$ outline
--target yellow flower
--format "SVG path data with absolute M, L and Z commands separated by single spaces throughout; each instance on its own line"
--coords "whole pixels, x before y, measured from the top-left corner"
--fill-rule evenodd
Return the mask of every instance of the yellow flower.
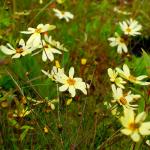
M 44 132 L 47 133 L 49 132 L 48 127 L 46 125 L 44 128 Z
M 59 61 L 57 60 L 55 60 L 55 65 L 58 69 L 59 68 L 61 67 Z
M 34 49 L 27 41 L 26 45 L 25 42 L 22 38 L 19 42 L 19 45 L 15 48 L 13 48 L 8 42 L 6 46 L 2 45 L 0 47 L 1 51 L 5 54 L 8 55 L 12 55 L 12 58 L 21 58 L 19 57 L 24 56 L 31 53 Z
M 132 75 L 131 75 L 129 67 L 125 64 L 123 66 L 123 70 L 119 69 L 121 68 L 116 68 L 117 71 L 121 77 L 133 83 L 139 84 L 142 85 L 149 85 L 150 83 L 150 82 L 141 81 L 144 79 L 148 77 L 149 76 L 143 75 L 136 77 Z
M 133 141 L 135 142 L 139 142 L 141 138 L 141 136 L 143 136 L 150 135 L 150 122 L 142 122 L 144 121 L 146 117 L 146 113 L 144 112 L 141 113 L 136 116 L 135 115 L 134 111 L 131 109 L 124 109 L 124 116 L 121 117 L 120 120 L 124 128 L 125 129 L 121 129 L 121 132 L 126 135 L 130 136 Z
M 87 59 L 83 58 L 81 60 L 81 64 L 84 65 L 87 63 Z
M 86 96 L 87 94 L 87 88 L 90 86 L 84 82 L 83 82 L 82 78 L 76 78 L 78 77 L 74 78 L 73 75 L 74 77 L 74 69 L 72 66 L 69 71 L 69 76 L 67 76 L 63 73 L 58 74 L 60 73 L 58 73 L 57 76 L 55 76 L 57 82 L 58 82 L 62 84 L 63 84 L 63 85 L 59 87 L 59 91 L 63 91 L 61 92 L 68 90 L 72 97 L 74 97 L 76 94 L 76 89 L 78 89 L 82 91 Z
M 110 81 L 113 82 L 119 87 L 123 89 L 125 88 L 124 85 L 126 82 L 120 77 L 116 77 L 118 76 L 118 72 L 115 72 L 117 71 L 110 69 L 112 68 L 108 68 L 107 72 L 108 71 L 109 78 L 110 76 Z
M 135 108 L 139 105 L 137 105 L 129 104 L 135 101 L 134 100 L 138 99 L 142 96 L 138 95 L 131 94 L 131 91 L 130 91 L 126 94 L 124 94 L 122 89 L 120 88 L 116 88 L 116 87 L 113 83 L 112 87 L 113 95 L 114 100 L 113 98 L 112 102 L 115 103 L 115 102 L 120 103 L 118 104 L 124 107 L 125 108 L 137 109 Z
M 71 104 L 72 100 L 72 98 L 71 98 L 67 100 L 66 105 L 69 106 Z
M 57 3 L 60 4 L 64 3 L 66 1 L 64 0 L 56 0 Z
M 47 32 L 51 30 L 53 30 L 57 27 L 55 25 L 45 24 L 46 25 L 42 24 L 39 24 L 36 28 L 32 28 L 30 27 L 29 26 L 28 31 L 21 31 L 21 33 L 26 34 L 31 34 L 31 35 L 27 42 L 28 42 L 28 43 L 33 45 L 33 47 L 39 47 L 39 46 L 41 43 L 41 34 Z

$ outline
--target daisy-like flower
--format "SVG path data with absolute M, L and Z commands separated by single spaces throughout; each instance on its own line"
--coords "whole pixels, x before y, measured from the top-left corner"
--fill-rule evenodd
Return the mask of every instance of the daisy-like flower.
M 146 113 L 144 112 L 141 113 L 136 116 L 135 115 L 134 111 L 131 109 L 124 109 L 124 116 L 121 117 L 120 120 L 124 128 L 124 129 L 121 130 L 122 133 L 131 137 L 131 139 L 135 142 L 139 142 L 141 138 L 141 136 L 143 136 L 150 135 L 150 122 L 142 122 L 144 121 L 146 117 Z
M 62 78 L 60 77 L 64 75 L 64 69 L 62 68 L 58 68 L 55 66 L 54 65 L 51 71 L 51 72 L 43 70 L 41 71 L 52 80 L 55 81 L 60 78 Z
M 55 16 L 56 16 L 60 19 L 65 19 L 67 23 L 68 21 L 69 23 L 69 20 L 74 18 L 74 15 L 72 13 L 68 12 L 61 11 L 55 8 L 52 10 L 55 12 Z
M 61 45 L 59 41 L 57 41 L 53 40 L 52 37 L 53 36 L 49 36 L 48 38 L 47 34 L 44 35 L 45 41 L 46 41 L 53 47 L 63 51 L 68 51 L 67 48 L 66 49 L 62 43 Z
M 69 77 L 64 74 L 63 75 L 61 72 L 60 77 L 58 73 L 57 76 L 55 76 L 57 82 L 62 83 L 60 84 L 64 84 L 63 85 L 59 87 L 59 91 L 63 91 L 61 92 L 68 90 L 72 97 L 74 97 L 76 94 L 76 89 L 78 89 L 82 91 L 86 96 L 87 94 L 87 88 L 89 88 L 89 85 L 84 82 L 83 82 L 82 78 L 76 78 L 72 77 L 74 76 L 74 69 L 72 66 L 69 71 Z
M 112 68 L 108 68 L 107 72 L 108 71 L 109 78 L 110 76 L 110 81 L 113 82 L 119 87 L 123 89 L 125 88 L 124 85 L 126 82 L 127 81 L 125 81 L 120 77 L 118 77 L 118 72 L 115 72 L 117 71 L 110 69 Z
M 115 33 L 115 37 L 111 37 L 107 39 L 110 41 L 110 46 L 112 47 L 119 46 L 117 48 L 117 52 L 120 54 L 124 53 L 123 52 L 127 53 L 128 51 L 128 49 L 124 38 L 120 37 L 118 33 Z
M 51 30 L 53 30 L 57 27 L 55 25 L 45 24 L 46 25 L 40 24 L 35 28 L 33 28 L 29 27 L 28 30 L 29 31 L 21 31 L 21 33 L 27 34 L 31 34 L 30 38 L 28 39 L 28 43 L 31 44 L 33 44 L 34 47 L 38 47 L 41 43 L 41 34 L 47 32 Z
M 54 60 L 54 55 L 55 53 L 59 54 L 63 54 L 56 48 L 52 47 L 51 42 L 51 37 L 50 37 L 47 39 L 44 40 L 46 41 L 42 40 L 42 48 L 43 50 L 42 55 L 42 59 L 43 61 L 47 61 L 48 58 L 51 62 L 52 61 Z
M 113 94 L 113 98 L 115 98 L 111 101 L 114 103 L 117 102 L 125 108 L 130 108 L 134 109 L 139 105 L 134 105 L 130 103 L 134 102 L 137 98 L 138 99 L 142 96 L 138 95 L 131 94 L 131 91 L 127 92 L 129 93 L 124 94 L 122 89 L 120 88 L 116 88 L 116 86 L 114 84 L 110 87 L 112 87 Z
M 140 32 L 140 31 L 142 28 L 142 27 L 138 22 L 138 21 L 131 19 L 130 20 L 124 21 L 121 23 L 122 22 L 119 23 L 121 28 L 125 35 L 129 35 L 134 36 L 142 34 Z
M 129 67 L 125 64 L 123 66 L 123 70 L 119 69 L 121 68 L 116 68 L 117 71 L 121 77 L 133 83 L 139 84 L 142 85 L 149 85 L 150 83 L 150 82 L 142 81 L 144 79 L 148 77 L 149 76 L 143 75 L 136 77 L 132 75 L 131 75 Z
M 32 52 L 32 50 L 33 50 L 35 49 L 31 46 L 27 44 L 25 44 L 25 42 L 22 38 L 19 42 L 19 44 L 17 48 L 13 48 L 8 42 L 6 46 L 2 45 L 0 47 L 1 51 L 5 54 L 8 55 L 12 55 L 12 58 L 21 58 L 19 57 L 24 56 Z

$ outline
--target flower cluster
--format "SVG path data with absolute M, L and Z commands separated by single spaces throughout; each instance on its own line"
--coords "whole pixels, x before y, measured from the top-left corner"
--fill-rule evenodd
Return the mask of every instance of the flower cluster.
M 89 85 L 87 83 L 83 82 L 82 78 L 76 77 L 74 77 L 74 69 L 72 66 L 69 71 L 69 76 L 68 76 L 64 73 L 64 69 L 57 68 L 54 66 L 51 71 L 51 73 L 47 72 L 43 70 L 41 71 L 51 79 L 60 84 L 62 85 L 60 86 L 59 87 L 59 91 L 62 92 L 68 90 L 71 95 L 71 97 L 74 97 L 76 94 L 76 89 L 81 90 L 86 96 L 87 94 L 87 90 L 89 87 Z
M 54 54 L 62 54 L 61 50 L 62 51 L 67 51 L 67 49 L 58 41 L 52 40 L 52 37 L 50 36 L 48 36 L 48 31 L 54 30 L 56 27 L 55 25 L 45 24 L 40 24 L 35 28 L 28 27 L 28 31 L 21 31 L 21 33 L 26 34 L 30 34 L 30 36 L 25 45 L 25 41 L 22 39 L 20 40 L 18 46 L 15 47 L 17 48 L 13 48 L 9 43 L 5 46 L 3 45 L 0 46 L 1 51 L 5 54 L 8 55 L 12 55 L 12 58 L 19 58 L 28 54 L 35 53 L 33 52 L 38 53 L 42 51 L 42 59 L 44 62 L 48 60 L 51 61 L 55 60 L 54 59 Z M 37 50 L 38 52 L 35 51 Z
M 129 37 L 139 35 L 141 34 L 140 30 L 141 32 L 142 27 L 138 22 L 138 21 L 131 19 L 130 20 L 122 21 L 124 22 L 119 22 L 120 28 L 122 31 L 123 32 L 122 35 L 120 35 L 117 33 L 115 33 L 115 37 L 111 37 L 107 39 L 110 41 L 110 46 L 112 47 L 116 47 L 117 45 L 117 51 L 120 55 L 121 54 L 124 52 L 124 53 L 128 53 L 128 49 L 127 46 L 129 38 Z
M 53 39 L 51 35 L 47 34 L 56 28 L 56 26 L 55 25 L 47 24 L 38 24 L 36 28 L 30 27 L 26 31 L 22 31 L 19 33 L 30 35 L 27 41 L 26 42 L 22 39 L 20 40 L 18 45 L 15 48 L 8 43 L 7 44 L 6 46 L 2 45 L 1 44 L 0 49 L 4 54 L 13 56 L 11 57 L 14 58 L 19 58 L 26 55 L 31 54 L 33 56 L 41 52 L 42 54 L 42 60 L 45 62 L 49 60 L 51 62 L 55 60 L 54 55 L 55 57 L 55 54 L 61 55 L 63 51 L 64 52 L 65 52 L 69 51 L 60 42 Z M 86 95 L 87 95 L 87 88 L 89 88 L 89 85 L 82 80 L 82 78 L 76 77 L 74 77 L 74 67 L 71 67 L 69 71 L 69 76 L 66 75 L 63 68 L 61 70 L 60 67 L 59 61 L 55 61 L 56 65 L 52 67 L 51 73 L 43 70 L 41 71 L 46 75 L 52 80 L 59 84 L 59 91 L 61 92 L 66 91 L 68 90 L 71 95 L 71 97 L 75 97 L 76 93 L 76 89 L 80 90 L 81 91 Z M 53 11 L 55 12 L 55 16 L 56 16 L 60 19 L 64 19 L 68 22 L 70 21 L 69 20 L 74 18 L 74 15 L 69 12 L 64 12 L 54 8 Z M 54 105 L 52 102 L 48 104 L 52 107 L 53 111 L 54 109 Z M 84 59 L 84 64 L 86 63 Z M 42 3 L 42 1 L 39 2 Z
M 137 99 L 141 98 L 141 95 L 137 94 L 132 94 L 132 92 L 130 91 L 126 91 L 125 87 L 127 87 L 126 83 L 127 84 L 129 82 L 133 84 L 144 85 L 150 85 L 150 82 L 145 81 L 143 80 L 149 77 L 145 75 L 137 76 L 132 75 L 129 68 L 127 64 L 123 64 L 123 69 L 116 67 L 114 71 L 112 68 L 109 68 L 108 70 L 108 74 L 112 83 L 111 88 L 112 88 L 112 92 L 113 100 L 110 102 L 115 103 L 115 106 L 113 108 L 116 108 L 117 105 L 122 107 L 124 111 L 124 116 L 121 117 L 120 120 L 124 128 L 125 129 L 121 129 L 121 132 L 126 135 L 130 135 L 133 141 L 138 142 L 141 138 L 141 136 L 149 135 L 150 133 L 150 122 L 142 122 L 144 121 L 146 117 L 146 113 L 144 112 L 143 112 L 139 114 L 135 117 L 135 112 L 138 107 L 138 104 L 135 104 Z M 114 113 L 118 115 L 116 109 L 115 109 L 116 113 Z

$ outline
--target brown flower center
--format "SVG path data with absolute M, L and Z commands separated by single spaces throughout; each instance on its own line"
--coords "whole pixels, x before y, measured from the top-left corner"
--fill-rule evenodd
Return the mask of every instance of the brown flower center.
M 120 38 L 120 43 L 125 43 L 125 40 L 122 38 Z
M 21 48 L 16 48 L 16 53 L 22 53 L 23 51 L 23 49 Z
M 48 48 L 48 45 L 45 45 L 42 47 L 47 48 Z
M 67 81 L 68 84 L 71 85 L 75 85 L 75 82 L 77 82 L 73 79 L 69 78 Z
M 127 99 L 126 101 L 125 97 L 122 97 L 120 98 L 120 102 L 122 105 L 126 105 L 127 103 Z
M 139 128 L 139 124 L 135 123 L 130 123 L 129 125 L 129 129 L 133 131 L 137 130 Z

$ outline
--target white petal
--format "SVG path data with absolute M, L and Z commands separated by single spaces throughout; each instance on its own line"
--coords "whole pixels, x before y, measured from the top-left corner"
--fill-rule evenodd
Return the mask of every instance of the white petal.
M 52 51 L 46 51 L 47 56 L 49 60 L 53 61 L 54 59 L 54 55 L 50 52 Z
M 19 44 L 20 45 L 23 47 L 25 46 L 25 41 L 22 39 L 20 39 Z
M 43 51 L 42 56 L 42 60 L 45 62 L 47 60 L 47 56 L 45 51 Z
M 75 87 L 75 88 L 80 90 L 86 95 L 87 95 L 86 84 L 83 82 L 76 82 Z
M 69 71 L 69 77 L 72 78 L 73 78 L 74 74 L 74 68 L 72 66 Z
M 139 80 L 142 80 L 148 77 L 149 76 L 143 75 L 139 76 L 135 79 Z
M 130 71 L 127 65 L 125 63 L 123 66 L 123 70 L 126 75 L 129 76 L 130 75 Z
M 11 57 L 13 58 L 20 58 L 21 54 L 20 53 L 16 53 L 16 54 Z
M 59 87 L 59 91 L 66 91 L 68 89 L 68 85 L 64 84 L 66 85 L 61 85 L 63 86 Z
M 16 53 L 17 52 L 13 50 L 8 48 L 5 46 L 1 45 L 0 48 L 3 53 L 7 55 L 11 55 Z
M 136 132 L 132 134 L 131 137 L 134 142 L 138 142 L 140 139 L 140 135 Z
M 150 122 L 146 122 L 142 123 L 142 124 L 139 129 L 139 132 L 143 135 L 150 135 Z
M 144 112 L 141 113 L 136 116 L 135 122 L 137 123 L 140 123 L 144 121 L 146 117 L 146 113 Z
M 76 89 L 72 86 L 69 86 L 69 93 L 71 93 L 71 96 L 74 97 L 76 93 L 75 90 Z
M 131 130 L 127 129 L 121 129 L 121 132 L 126 135 L 129 135 L 133 132 Z

